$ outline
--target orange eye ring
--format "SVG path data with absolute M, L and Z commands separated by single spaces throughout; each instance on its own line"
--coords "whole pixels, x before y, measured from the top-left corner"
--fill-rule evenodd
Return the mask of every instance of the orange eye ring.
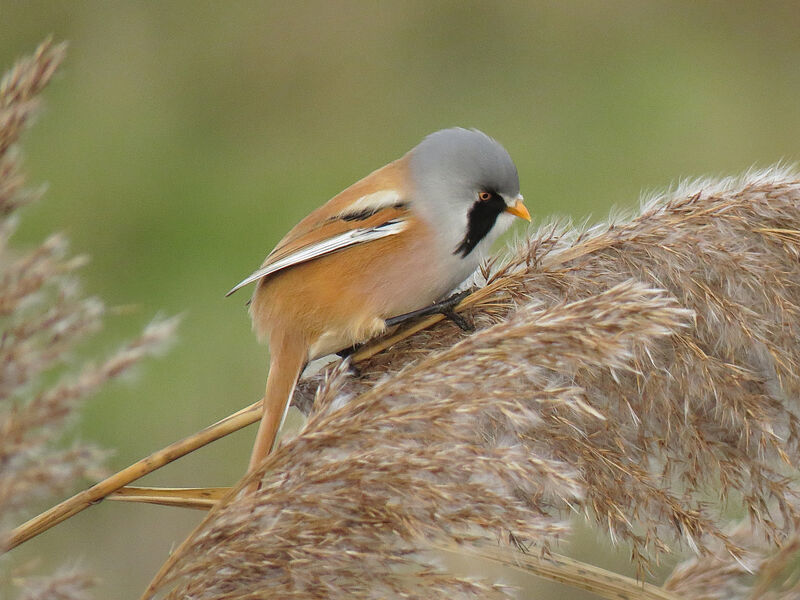
M 478 199 L 481 201 L 486 201 L 490 200 L 492 196 L 489 192 L 483 191 L 478 194 Z

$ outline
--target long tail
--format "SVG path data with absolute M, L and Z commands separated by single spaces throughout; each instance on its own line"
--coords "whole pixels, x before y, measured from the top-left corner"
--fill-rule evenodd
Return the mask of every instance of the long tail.
M 263 412 L 247 472 L 252 472 L 273 449 L 279 431 L 285 419 L 297 381 L 305 365 L 307 357 L 307 346 L 299 340 L 290 336 L 282 336 L 277 340 L 270 338 L 271 360 L 264 398 Z

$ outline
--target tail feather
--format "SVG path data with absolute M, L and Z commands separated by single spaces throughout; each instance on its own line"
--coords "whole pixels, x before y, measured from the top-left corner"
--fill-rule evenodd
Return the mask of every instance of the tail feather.
M 278 433 L 285 419 L 297 381 L 305 365 L 307 357 L 307 345 L 300 340 L 283 335 L 276 341 L 272 335 L 270 341 L 271 360 L 263 403 L 263 412 L 249 464 L 248 472 L 252 472 L 274 448 Z

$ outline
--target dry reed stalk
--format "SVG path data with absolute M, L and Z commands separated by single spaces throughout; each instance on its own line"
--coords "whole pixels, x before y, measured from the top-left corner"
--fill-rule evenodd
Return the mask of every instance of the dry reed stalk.
M 724 532 L 723 504 L 731 493 L 740 494 L 751 519 L 773 546 L 791 534 L 798 515 L 792 465 L 798 463 L 797 415 L 793 400 L 798 390 L 800 275 L 800 183 L 791 172 L 777 169 L 719 182 L 693 182 L 647 203 L 635 219 L 582 231 L 550 227 L 533 236 L 489 280 L 474 317 L 480 330 L 467 338 L 448 323 L 424 331 L 359 364 L 360 377 L 348 377 L 334 366 L 302 384 L 295 399 L 303 406 L 316 388 L 316 400 L 305 429 L 264 462 L 262 488 L 257 496 L 228 496 L 169 560 L 146 595 L 205 598 L 316 597 L 402 595 L 406 597 L 502 595 L 504 590 L 489 583 L 452 577 L 419 554 L 434 545 L 506 538 L 506 532 L 540 547 L 566 531 L 558 518 L 578 509 L 632 549 L 632 560 L 643 568 L 660 553 L 686 546 L 703 553 L 717 547 L 737 558 L 745 550 Z M 723 500 L 722 506 L 704 501 L 710 489 Z
M 474 545 L 468 546 L 462 545 L 448 547 L 435 547 L 439 552 L 455 554 L 460 557 L 499 564 L 509 569 L 517 570 L 527 574 L 532 574 L 579 589 L 591 592 L 598 597 L 610 600 L 677 600 L 684 597 L 671 591 L 587 564 L 566 557 L 551 553 L 541 556 L 521 552 L 517 549 L 494 545 L 489 547 Z
M 155 504 L 202 510 L 210 510 L 226 495 L 230 492 L 230 488 L 226 487 L 196 488 L 167 488 L 135 487 L 127 486 L 108 496 L 109 500 Z
M 188 437 L 178 441 L 144 458 L 54 506 L 15 528 L 0 540 L 0 549 L 8 551 L 64 521 L 141 477 L 193 451 L 257 420 L 260 416 L 260 402 L 251 405 Z M 207 492 L 193 494 L 195 506 L 202 506 L 204 498 L 208 497 Z M 162 503 L 171 504 L 166 498 Z
M 207 510 L 213 507 L 223 488 L 186 488 L 179 491 L 175 488 L 133 488 L 128 484 L 218 439 L 259 421 L 262 401 L 258 401 L 189 436 L 151 454 L 100 482 L 36 516 L 13 530 L 9 536 L 6 547 L 9 550 L 37 536 L 105 498 L 120 501 L 158 504 L 158 505 Z M 380 339 L 374 341 L 359 349 L 351 358 L 352 362 L 359 363 L 372 357 L 389 347 L 441 321 L 444 317 L 440 315 L 433 315 Z M 460 313 L 475 307 L 490 309 L 493 303 L 484 301 L 501 282 L 497 281 L 492 285 L 481 288 L 463 300 L 454 310 Z M 299 400 L 301 409 L 309 410 L 310 402 Z
M 21 59 L 0 81 L 0 323 L 0 496 L 0 548 L 7 546 L 9 522 L 24 513 L 33 501 L 60 494 L 98 469 L 103 453 L 88 443 L 75 443 L 65 449 L 62 440 L 81 407 L 83 400 L 148 356 L 160 350 L 173 334 L 176 320 L 157 321 L 146 327 L 140 337 L 97 363 L 86 363 L 74 368 L 71 352 L 80 341 L 100 329 L 106 309 L 100 300 L 83 297 L 75 271 L 86 261 L 83 257 L 70 257 L 64 237 L 55 234 L 31 250 L 18 250 L 10 244 L 18 219 L 18 209 L 40 196 L 25 188 L 18 147 L 19 138 L 40 106 L 38 97 L 64 58 L 66 45 L 45 41 L 30 58 Z M 23 579 L 19 597 L 28 600 L 47 598 L 86 599 L 92 579 L 74 571 L 62 571 L 50 577 Z M 0 574 L 0 589 L 10 588 L 7 559 Z

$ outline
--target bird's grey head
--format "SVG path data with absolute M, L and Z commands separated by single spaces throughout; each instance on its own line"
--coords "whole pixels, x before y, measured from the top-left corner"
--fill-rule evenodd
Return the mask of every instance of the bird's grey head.
M 415 187 L 414 200 L 421 215 L 437 226 L 454 252 L 466 258 L 480 242 L 482 251 L 511 223 L 513 213 L 522 216 L 515 207 L 522 207 L 517 169 L 507 151 L 496 141 L 478 130 L 453 128 L 439 131 L 429 135 L 409 153 L 411 179 Z
M 452 128 L 438 131 L 429 135 L 411 151 L 410 163 L 413 179 L 418 186 L 445 189 L 449 197 L 455 192 L 462 192 L 465 199 L 472 199 L 472 193 L 485 190 L 498 193 L 510 199 L 516 198 L 520 191 L 517 169 L 507 151 L 496 141 L 480 131 L 460 128 Z

